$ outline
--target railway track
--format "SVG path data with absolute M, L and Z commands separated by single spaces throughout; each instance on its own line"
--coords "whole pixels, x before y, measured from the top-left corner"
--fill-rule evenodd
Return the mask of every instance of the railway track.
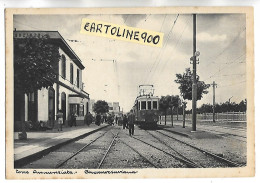
M 97 169 L 99 169 L 105 167 L 110 163 L 108 159 L 107 161 L 108 155 L 108 154 L 112 154 L 113 157 L 112 148 L 116 142 L 116 140 L 123 142 L 121 143 L 123 144 L 132 150 L 137 154 L 149 164 L 153 167 L 156 168 L 163 168 L 160 166 L 155 164 L 143 155 L 136 149 L 121 139 L 119 139 L 119 135 L 120 131 L 115 133 L 110 129 L 111 130 L 107 131 L 93 140 L 89 143 L 85 145 L 74 153 L 68 157 L 58 164 L 57 164 L 55 168 L 61 168 L 62 166 L 63 165 L 74 157 L 78 155 L 79 153 L 83 153 L 85 152 L 81 152 L 88 147 L 92 148 L 91 147 L 92 144 L 97 141 L 104 136 L 110 131 L 113 136 L 113 137 L 105 151 L 104 155 L 101 157 L 98 158 L 101 159 L 98 164 L 96 164 L 98 165 L 92 168 Z M 142 163 L 143 165 L 143 162 Z
M 224 138 L 229 138 L 237 140 L 244 142 L 247 142 L 247 137 L 242 135 L 232 134 L 234 133 L 229 133 L 221 131 L 216 130 L 208 129 L 201 127 L 203 128 L 199 128 L 203 131 L 208 132 L 213 132 L 215 134 Z M 175 133 L 177 133 L 170 130 L 160 127 L 160 129 L 168 132 Z M 218 133 L 215 133 L 216 132 Z
M 99 163 L 97 168 L 100 169 L 104 161 L 107 156 L 107 155 L 115 141 L 115 140 L 118 136 L 119 132 L 115 135 L 115 134 L 111 132 L 114 136 L 109 146 L 104 155 Z
M 223 132 L 215 130 L 203 129 L 201 130 L 211 132 L 216 132 L 219 134 L 215 134 L 224 138 L 230 138 L 238 140 L 243 142 L 247 142 L 247 137 L 245 136 L 234 134 Z
M 107 131 L 105 132 L 93 140 L 89 143 L 88 143 L 74 153 L 59 163 L 55 166 L 55 168 L 59 168 L 63 165 L 68 161 L 81 152 L 86 148 L 95 142 L 109 132 Z
M 197 147 L 193 145 L 178 139 L 171 136 L 167 134 L 161 132 L 157 130 L 156 131 L 157 133 L 164 136 L 165 137 L 175 140 L 175 142 L 179 142 L 177 144 L 188 147 L 193 148 L 189 150 L 191 150 L 193 149 L 198 151 L 202 153 L 199 154 L 203 154 L 210 158 L 210 159 L 206 158 L 209 160 L 211 159 L 212 160 L 210 161 L 203 161 L 203 159 L 199 160 L 203 162 L 198 162 L 204 167 L 215 167 L 215 165 L 219 165 L 225 167 L 240 167 L 245 165 L 242 165 L 224 158 L 219 156 L 215 154 L 202 149 Z M 215 161 L 215 162 L 217 164 L 211 163 Z M 205 164 L 205 165 L 202 164 L 206 163 Z M 210 164 L 207 164 L 208 163 Z M 208 166 L 209 165 L 211 166 Z
M 165 146 L 173 151 L 178 154 L 181 158 L 186 160 L 190 162 L 190 163 L 194 165 L 194 169 L 195 167 L 197 168 L 202 167 L 203 169 L 203 166 L 196 163 L 190 159 L 183 155 L 182 154 L 182 153 L 173 148 L 163 141 L 152 134 L 151 132 L 147 131 L 146 132 L 161 143 L 165 145 Z
M 198 168 L 203 167 L 191 161 L 184 158 L 181 158 L 179 154 L 179 156 L 177 156 L 174 154 L 161 149 L 155 146 L 150 143 L 144 141 L 136 137 L 132 136 L 132 138 L 145 144 L 153 148 L 154 149 L 158 150 L 169 156 L 170 156 L 175 160 L 177 160 L 181 162 L 187 166 L 187 167 L 192 168 Z
M 147 162 L 155 168 L 163 168 L 160 166 L 156 165 L 151 161 L 143 155 L 141 154 L 143 153 L 141 153 L 136 149 L 130 145 L 120 138 L 118 140 L 120 141 L 125 145 L 136 153 L 141 157 Z

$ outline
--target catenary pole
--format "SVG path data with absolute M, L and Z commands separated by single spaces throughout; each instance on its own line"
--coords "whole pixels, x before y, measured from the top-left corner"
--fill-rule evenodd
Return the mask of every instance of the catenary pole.
M 212 84 L 211 84 L 213 87 L 213 122 L 215 122 L 215 88 L 217 85 L 214 80 Z
M 193 77 L 192 94 L 192 131 L 196 131 L 196 111 L 197 95 L 197 90 L 196 73 L 196 67 L 197 61 L 195 53 L 196 53 L 196 14 L 193 14 Z

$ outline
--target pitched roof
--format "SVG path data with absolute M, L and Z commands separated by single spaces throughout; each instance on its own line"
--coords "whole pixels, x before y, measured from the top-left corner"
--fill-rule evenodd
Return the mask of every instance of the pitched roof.
M 62 49 L 71 59 L 79 68 L 83 70 L 85 68 L 83 65 L 81 60 L 80 59 L 68 44 L 58 31 L 16 31 L 16 29 L 13 33 L 14 38 L 40 38 L 46 35 L 46 34 L 49 35 L 49 36 L 51 40 L 54 44 L 58 44 Z

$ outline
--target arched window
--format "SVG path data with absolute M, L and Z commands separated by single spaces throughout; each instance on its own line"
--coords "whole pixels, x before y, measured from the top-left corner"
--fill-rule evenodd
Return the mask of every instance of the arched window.
M 70 67 L 70 81 L 73 85 L 73 64 L 71 62 Z
M 79 81 L 79 76 L 80 78 L 79 74 L 80 76 L 79 72 L 80 72 L 78 68 L 77 71 L 77 79 L 76 77 L 77 81 L 77 87 L 79 88 L 80 84 Z
M 66 58 L 62 53 L 61 59 L 62 63 L 61 64 L 61 76 L 64 78 L 66 78 Z

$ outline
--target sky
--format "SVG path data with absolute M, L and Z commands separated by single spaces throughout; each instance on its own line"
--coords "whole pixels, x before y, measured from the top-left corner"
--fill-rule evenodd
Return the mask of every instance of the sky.
M 190 58 L 193 54 L 193 23 L 191 14 L 159 14 L 155 15 L 147 14 L 137 15 L 129 14 L 123 15 L 14 15 L 14 27 L 18 30 L 40 30 L 59 31 L 63 37 L 79 57 L 85 67 L 83 74 L 84 90 L 90 94 L 90 98 L 96 100 L 105 100 L 109 102 L 119 102 L 124 111 L 129 111 L 133 105 L 138 92 L 138 86 L 144 84 L 154 84 L 155 96 L 176 95 L 180 95 L 179 85 L 174 82 L 177 73 L 183 73 L 186 68 L 192 68 L 190 62 Z M 229 101 L 238 103 L 246 98 L 246 18 L 244 14 L 197 14 L 197 49 L 200 53 L 199 60 L 197 67 L 197 73 L 202 81 L 210 85 L 214 80 L 217 84 L 216 93 L 216 102 L 221 103 Z M 102 37 L 91 36 L 80 33 L 81 19 L 85 18 L 134 27 L 164 33 L 163 45 L 161 48 L 144 45 Z M 213 94 L 210 86 L 208 94 L 203 96 L 201 100 L 196 103 L 198 107 L 204 104 L 212 104 Z M 191 109 L 191 101 L 188 101 L 187 109 Z M 77 40 L 77 42 L 72 42 L 69 40 Z

